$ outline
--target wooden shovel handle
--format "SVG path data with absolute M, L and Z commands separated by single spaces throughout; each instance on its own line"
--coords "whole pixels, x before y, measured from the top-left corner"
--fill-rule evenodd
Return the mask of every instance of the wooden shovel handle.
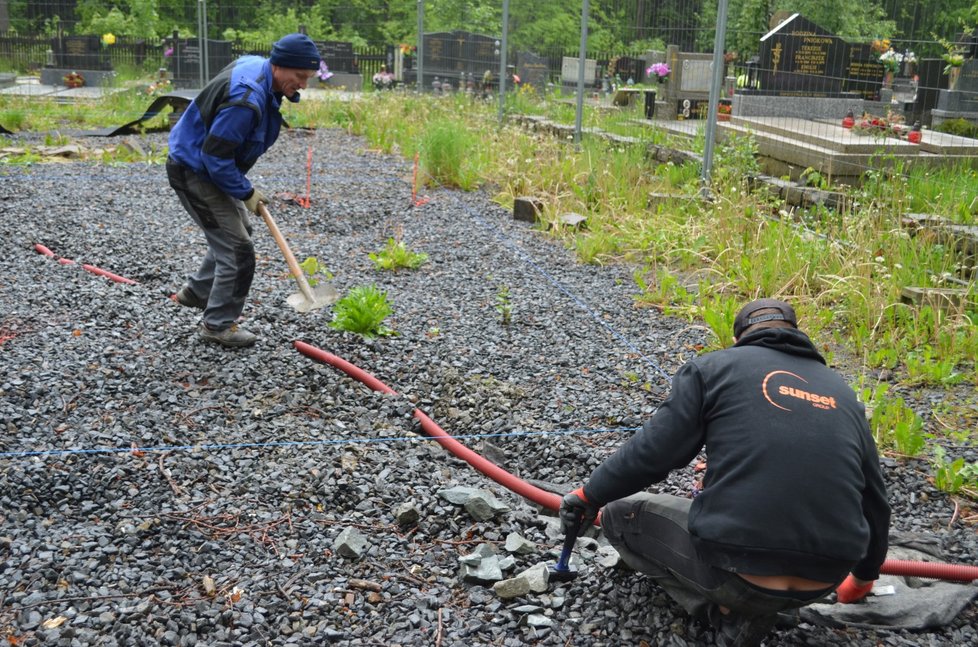
M 286 259 L 287 264 L 303 295 L 310 303 L 314 302 L 315 298 L 303 272 L 280 230 L 267 209 L 263 203 L 259 202 L 257 206 L 257 210 L 264 220 L 272 235 Z

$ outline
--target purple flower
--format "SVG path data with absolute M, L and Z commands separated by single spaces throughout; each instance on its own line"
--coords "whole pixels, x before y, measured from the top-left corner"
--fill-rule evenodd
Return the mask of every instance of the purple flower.
M 668 77 L 671 71 L 668 65 L 665 63 L 659 62 L 661 63 L 655 63 L 648 67 L 645 75 L 650 76 L 654 75 L 660 78 Z
M 169 57 L 173 55 L 174 51 L 173 47 L 168 47 L 164 52 L 164 57 Z
M 327 66 L 324 61 L 320 60 L 319 69 L 316 75 L 321 81 L 325 81 L 332 77 L 333 73 L 329 71 Z

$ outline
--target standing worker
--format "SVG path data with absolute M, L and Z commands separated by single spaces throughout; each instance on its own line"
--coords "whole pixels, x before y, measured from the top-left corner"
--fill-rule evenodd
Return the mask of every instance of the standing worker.
M 560 510 L 565 529 L 575 532 L 593 522 L 603 505 L 601 521 L 605 534 L 627 565 L 650 576 L 693 617 L 713 623 L 718 645 L 756 646 L 773 628 L 779 611 L 800 608 L 837 591 L 839 602 L 859 601 L 870 591 L 886 555 L 890 512 L 876 447 L 861 404 L 845 381 L 828 367 L 806 334 L 798 330 L 794 308 L 781 300 L 759 299 L 742 308 L 734 320 L 734 347 L 692 359 L 675 374 L 671 395 L 639 432 L 594 470 L 586 485 L 564 496 Z M 705 445 L 708 461 L 702 491 L 693 499 L 639 491 L 689 464 Z
M 258 159 L 277 139 L 283 120 L 280 110 L 282 98 L 298 103 L 299 93 L 319 68 L 320 56 L 315 43 L 305 34 L 293 33 L 276 42 L 268 59 L 258 56 L 243 56 L 223 70 L 204 88 L 187 109 L 170 134 L 167 173 L 170 185 L 193 220 L 203 231 L 209 247 L 200 266 L 173 298 L 182 305 L 204 310 L 198 333 L 202 339 L 229 347 L 250 346 L 257 340 L 254 334 L 238 328 L 236 321 L 242 312 L 255 272 L 255 254 L 248 212 L 257 213 L 259 203 L 267 203 L 266 197 L 247 179 L 246 174 Z

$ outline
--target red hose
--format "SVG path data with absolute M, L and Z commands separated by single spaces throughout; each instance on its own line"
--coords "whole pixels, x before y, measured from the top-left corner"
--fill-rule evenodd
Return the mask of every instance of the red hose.
M 419 409 L 415 407 L 413 414 L 419 421 L 423 430 L 451 453 L 465 461 L 488 477 L 514 492 L 544 507 L 555 511 L 559 508 L 561 497 L 556 494 L 547 492 L 528 483 L 504 470 L 467 447 L 442 430 L 434 421 Z M 395 391 L 367 372 L 334 355 L 300 341 L 295 341 L 294 346 L 301 353 L 337 368 L 376 391 L 397 396 Z
M 540 489 L 507 472 L 460 443 L 441 429 L 438 425 L 419 409 L 415 408 L 413 414 L 420 422 L 423 430 L 446 449 L 501 485 L 522 496 L 552 511 L 558 511 L 560 504 L 561 496 Z M 960 582 L 968 582 L 978 579 L 978 567 L 968 565 L 902 560 L 886 560 L 881 567 L 881 574 L 901 576 L 911 576 Z M 337 368 L 376 391 L 396 395 L 396 392 L 371 374 L 340 358 L 301 341 L 295 341 L 294 346 L 301 353 Z
M 105 277 L 115 282 L 132 285 L 138 284 L 136 281 L 113 273 L 89 264 L 82 264 L 82 268 L 90 273 Z M 62 265 L 71 265 L 76 263 L 73 260 L 57 256 L 52 250 L 42 244 L 36 243 L 33 247 L 37 252 L 49 257 L 54 258 Z
M 952 581 L 967 582 L 978 579 L 978 567 L 974 566 L 936 562 L 926 562 L 903 560 L 886 560 L 881 568 L 881 573 L 890 575 L 911 576 Z
M 87 264 L 83 264 L 82 268 L 89 272 L 109 279 L 116 282 L 125 284 L 134 285 L 138 283 L 136 281 L 113 273 L 109 271 Z

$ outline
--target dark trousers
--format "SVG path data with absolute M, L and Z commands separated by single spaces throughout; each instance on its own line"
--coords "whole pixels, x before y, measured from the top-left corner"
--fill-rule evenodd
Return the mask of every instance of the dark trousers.
M 606 536 L 628 566 L 651 577 L 694 618 L 706 621 L 711 614 L 710 609 L 714 605 L 728 607 L 733 613 L 746 618 L 770 617 L 771 626 L 778 611 L 806 606 L 831 593 L 834 588 L 813 592 L 770 592 L 750 584 L 736 574 L 712 566 L 699 559 L 687 528 L 689 511 L 692 500 L 663 494 L 646 494 L 642 493 L 613 502 L 604 507 L 601 522 Z
M 187 167 L 168 160 L 166 167 L 169 181 L 185 209 L 204 234 L 208 247 L 198 271 L 188 277 L 187 285 L 194 294 L 207 302 L 202 321 L 212 330 L 224 330 L 231 326 L 241 314 L 252 283 L 255 270 L 255 249 L 251 238 L 252 230 L 247 210 L 242 201 L 227 195 L 211 182 L 199 176 Z

